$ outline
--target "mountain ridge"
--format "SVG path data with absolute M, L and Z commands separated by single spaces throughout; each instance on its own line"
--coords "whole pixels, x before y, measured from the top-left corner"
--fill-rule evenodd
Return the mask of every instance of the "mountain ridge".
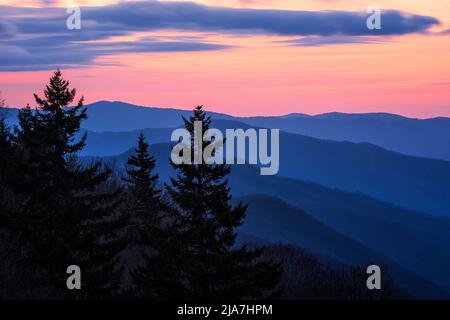
M 366 142 L 356 143 L 321 139 L 280 131 L 280 166 L 279 175 L 314 182 L 328 186 L 350 191 L 360 191 L 378 199 L 411 209 L 438 215 L 450 215 L 450 161 L 403 155 Z M 82 155 L 110 156 L 124 152 L 134 145 L 139 133 L 143 132 L 151 144 L 169 142 L 172 128 L 153 128 L 120 133 L 94 133 L 88 136 L 87 146 Z M 252 128 L 252 126 L 235 120 L 217 120 L 213 120 L 212 126 L 220 130 L 240 128 L 245 129 Z
M 277 176 L 260 176 L 257 167 L 251 166 L 233 166 L 229 181 L 233 197 L 244 197 L 254 194 L 262 194 L 279 199 L 292 207 L 300 208 L 329 228 L 354 240 L 370 249 L 387 257 L 393 262 L 405 267 L 415 273 L 439 286 L 443 286 L 450 291 L 450 279 L 446 276 L 450 263 L 450 251 L 445 245 L 450 239 L 450 219 L 445 220 L 418 212 L 414 212 L 384 203 L 359 193 L 352 193 L 345 191 L 333 189 L 313 183 Z M 169 164 L 170 144 L 157 144 L 150 147 L 150 153 L 156 157 L 156 171 L 159 175 L 162 182 L 168 182 L 168 177 L 175 175 Z M 112 166 L 116 172 L 123 172 L 125 163 L 132 150 L 119 156 L 103 158 L 105 162 Z M 280 222 L 283 212 L 279 210 L 267 212 L 273 216 L 272 224 L 286 223 L 286 219 Z M 86 162 L 90 162 L 96 158 L 83 158 Z M 266 210 L 268 206 L 261 206 L 262 209 Z M 292 222 L 292 229 L 296 224 Z
M 385 149 L 407 155 L 445 160 L 450 161 L 450 117 L 435 117 L 422 119 L 382 112 L 364 113 L 353 113 L 331 112 L 315 115 L 308 115 L 299 113 L 277 116 L 248 116 L 244 117 L 228 115 L 223 113 L 209 112 L 215 119 L 239 121 L 255 127 L 276 128 L 286 132 L 309 136 L 315 138 L 342 142 L 346 141 L 355 143 L 366 142 L 379 146 Z M 107 132 L 128 131 L 152 128 L 163 128 L 176 127 L 182 125 L 181 116 L 190 116 L 190 111 L 185 109 L 138 106 L 124 102 L 103 100 L 86 105 L 88 112 L 88 118 L 84 125 L 84 129 L 96 132 Z M 10 125 L 15 124 L 18 109 L 8 108 L 10 116 L 8 120 Z

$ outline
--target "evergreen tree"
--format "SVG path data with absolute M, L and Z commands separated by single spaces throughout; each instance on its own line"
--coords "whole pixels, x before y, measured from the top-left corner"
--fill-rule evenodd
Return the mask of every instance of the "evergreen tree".
M 87 137 L 85 133 L 77 142 L 75 137 L 80 129 L 81 122 L 87 118 L 86 110 L 83 106 L 83 97 L 74 108 L 70 106 L 76 95 L 76 89 L 69 89 L 68 81 L 63 80 L 59 69 L 51 78 L 44 92 L 45 98 L 35 97 L 38 108 L 32 111 L 29 106 L 18 113 L 19 125 L 15 130 L 15 140 L 20 153 L 20 173 L 14 186 L 14 191 L 23 197 L 21 208 L 13 216 L 14 233 L 19 249 L 18 262 L 31 285 L 42 289 L 41 293 L 53 298 L 86 297 L 100 297 L 109 295 L 117 283 L 115 270 L 117 252 L 124 246 L 119 236 L 124 221 L 115 217 L 115 209 L 117 205 L 119 189 L 111 191 L 107 181 L 111 172 L 108 168 L 104 169 L 101 162 L 96 162 L 88 167 L 81 165 L 77 158 L 77 154 L 84 146 Z M 69 291 L 66 286 L 67 270 L 68 265 L 78 265 L 82 272 L 82 290 Z
M 153 173 L 155 166 L 155 160 L 153 156 L 150 156 L 148 150 L 149 146 L 146 142 L 142 132 L 138 138 L 138 144 L 134 155 L 129 156 L 127 163 L 127 178 L 123 178 L 127 185 L 127 189 L 132 201 L 130 201 L 131 210 L 133 214 L 133 219 L 138 225 L 147 224 L 152 226 L 159 225 L 162 216 L 162 203 L 160 198 L 161 194 L 161 190 L 157 188 L 158 179 L 158 175 Z
M 158 175 L 153 173 L 155 165 L 155 161 L 154 157 L 150 156 L 148 150 L 149 146 L 146 142 L 142 133 L 139 135 L 137 147 L 134 154 L 129 157 L 127 163 L 127 177 L 123 179 L 126 184 L 126 192 L 124 197 L 125 203 L 124 208 L 127 218 L 126 238 L 127 246 L 122 255 L 121 263 L 122 267 L 122 287 L 127 291 L 138 291 L 139 283 L 133 283 L 132 274 L 136 269 L 144 267 L 146 262 L 146 258 L 154 254 L 156 242 L 162 236 L 161 225 L 167 205 L 161 199 L 161 191 L 158 187 Z
M 10 162 L 10 158 L 12 149 L 11 136 L 10 131 L 6 123 L 7 110 L 3 108 L 5 107 L 5 101 L 1 98 L 1 91 L 0 93 L 0 188 L 5 187 L 5 177 L 8 172 L 8 166 Z
M 151 298 L 170 299 L 187 299 L 262 298 L 274 292 L 280 278 L 280 265 L 259 259 L 263 249 L 250 250 L 245 246 L 235 249 L 236 230 L 243 222 L 247 206 L 240 204 L 233 208 L 229 203 L 231 198 L 226 177 L 230 172 L 230 167 L 219 164 L 172 164 L 177 171 L 177 177 L 171 179 L 171 186 L 167 187 L 175 209 L 168 239 L 151 265 L 151 271 L 141 275 L 140 282 L 152 293 Z M 194 139 L 194 121 L 201 121 L 203 132 L 209 129 L 211 120 L 204 112 L 202 106 L 197 106 L 189 120 L 183 118 L 186 129 L 190 132 L 192 143 Z M 202 151 L 212 142 L 203 142 Z M 191 144 L 191 156 L 194 157 L 194 145 Z
M 11 135 L 8 127 L 6 123 L 7 110 L 4 109 L 5 103 L 1 96 L 1 91 L 0 93 L 0 191 L 6 189 L 6 184 L 5 180 L 8 173 L 8 168 L 11 161 L 10 160 L 12 150 Z
M 6 122 L 6 119 L 8 114 L 7 109 L 4 108 L 5 104 L 4 100 L 2 99 L 0 94 L 0 259 L 5 259 L 6 249 L 8 246 L 8 242 L 6 235 L 10 233 L 9 219 L 8 218 L 11 213 L 12 207 L 17 200 L 11 189 L 11 184 L 15 183 L 15 178 L 18 172 L 15 170 L 16 156 L 16 149 L 12 140 L 12 136 L 9 128 Z
M 14 204 L 20 201 L 12 191 L 10 187 L 14 180 L 17 173 L 14 169 L 15 157 L 15 150 L 10 130 L 6 122 L 8 114 L 8 110 L 4 108 L 5 104 L 0 95 L 0 299 L 16 299 L 20 284 L 16 276 L 13 262 L 10 254 L 18 249 L 12 246 L 9 240 L 11 235 L 10 215 L 14 209 Z
M 13 196 L 10 191 L 9 185 L 12 180 L 13 174 L 12 169 L 14 149 L 11 139 L 11 134 L 6 122 L 7 110 L 4 109 L 5 103 L 0 94 L 0 260 L 4 260 L 6 256 L 6 250 L 8 242 L 6 237 L 9 232 L 8 217 Z

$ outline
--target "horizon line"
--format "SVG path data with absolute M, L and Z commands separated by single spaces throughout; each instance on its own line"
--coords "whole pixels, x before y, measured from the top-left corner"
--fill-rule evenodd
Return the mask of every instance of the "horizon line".
M 206 112 L 229 116 L 242 119 L 260 117 L 266 118 L 275 117 L 280 118 L 292 116 L 317 118 L 317 117 L 336 114 L 337 115 L 364 116 L 362 115 L 387 115 L 399 117 L 414 120 L 421 120 L 446 119 L 450 119 L 450 116 L 446 116 L 420 117 L 413 117 L 402 114 L 383 111 L 359 112 L 351 112 L 333 111 L 313 114 L 300 112 L 293 112 L 285 114 L 253 115 L 237 115 L 230 113 L 226 113 L 209 109 L 207 105 L 202 105 L 206 107 Z M 194 106 L 190 107 L 171 107 L 155 106 L 136 104 L 118 100 L 100 100 L 84 104 L 85 107 L 100 103 L 111 103 L 109 104 L 117 103 L 139 108 L 158 109 L 166 110 L 185 111 L 191 111 Z M 26 107 L 9 106 L 7 105 L 2 107 L 5 109 L 22 109 Z M 33 106 L 29 106 L 33 109 Z

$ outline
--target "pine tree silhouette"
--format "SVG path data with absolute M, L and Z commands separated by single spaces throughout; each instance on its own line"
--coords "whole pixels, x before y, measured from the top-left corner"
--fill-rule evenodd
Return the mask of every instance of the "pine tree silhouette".
M 10 131 L 6 123 L 7 111 L 4 109 L 5 103 L 1 96 L 1 91 L 0 93 L 0 186 L 4 186 L 4 183 L 1 183 L 5 178 L 5 176 L 8 172 L 7 168 L 9 163 L 12 150 L 11 136 Z
M 158 242 L 162 241 L 162 231 L 161 226 L 167 206 L 161 197 L 161 189 L 158 188 L 158 175 L 153 173 L 155 166 L 155 161 L 148 151 L 149 146 L 146 142 L 142 133 L 139 135 L 137 147 L 134 154 L 129 157 L 127 163 L 127 177 L 123 179 L 126 184 L 126 194 L 124 198 L 125 205 L 123 209 L 127 218 L 127 223 L 126 236 L 127 246 L 121 257 L 122 275 L 122 286 L 125 292 L 128 293 L 139 290 L 139 282 L 134 283 L 133 274 L 138 268 L 145 268 L 147 256 L 152 256 L 155 252 Z
M 85 133 L 79 141 L 75 141 L 75 136 L 80 129 L 81 122 L 87 118 L 86 110 L 83 106 L 83 98 L 80 99 L 75 107 L 70 107 L 76 95 L 76 89 L 69 90 L 69 82 L 62 79 L 62 73 L 58 70 L 51 78 L 44 92 L 45 98 L 35 97 L 38 108 L 32 111 L 29 106 L 18 113 L 19 125 L 15 130 L 15 141 L 20 152 L 20 166 L 21 174 L 16 176 L 15 192 L 19 194 L 23 200 L 19 210 L 14 216 L 14 232 L 21 254 L 17 257 L 18 262 L 31 285 L 40 288 L 52 298 L 87 297 L 101 298 L 110 294 L 117 284 L 115 269 L 116 263 L 116 255 L 123 245 L 120 238 L 120 232 L 124 222 L 114 217 L 120 190 L 109 191 L 106 187 L 111 172 L 108 168 L 104 169 L 101 162 L 97 162 L 86 168 L 77 161 L 77 154 L 84 146 L 87 137 Z M 69 265 L 78 265 L 82 272 L 82 291 L 69 291 L 66 286 L 66 270 Z
M 11 187 L 16 181 L 16 176 L 21 173 L 17 171 L 15 165 L 17 161 L 15 151 L 15 147 L 12 140 L 12 135 L 6 121 L 8 114 L 7 109 L 4 109 L 5 104 L 0 96 L 0 299 L 12 299 L 16 297 L 15 293 L 20 284 L 14 276 L 15 271 L 11 257 L 11 252 L 17 252 L 18 248 L 13 246 L 9 240 L 13 231 L 11 227 L 11 217 L 15 212 L 14 208 L 16 203 L 20 203 L 20 201 L 12 191 Z
M 129 156 L 127 163 L 127 173 L 128 177 L 123 179 L 127 183 L 129 194 L 133 199 L 132 204 L 133 218 L 140 222 L 138 223 L 144 222 L 153 225 L 158 225 L 162 217 L 161 208 L 162 206 L 160 197 L 161 195 L 161 190 L 157 188 L 158 179 L 158 175 L 153 173 L 155 166 L 155 161 L 153 157 L 149 155 L 148 149 L 149 145 L 146 143 L 145 138 L 141 132 L 138 138 L 138 144 L 134 155 Z
M 153 292 L 153 297 L 164 299 L 220 299 L 261 298 L 273 293 L 277 286 L 280 276 L 280 266 L 270 261 L 258 260 L 262 253 L 262 249 L 250 250 L 245 247 L 235 248 L 236 230 L 243 222 L 247 206 L 240 204 L 233 208 L 229 203 L 231 198 L 226 177 L 230 172 L 230 167 L 218 164 L 182 164 L 172 164 L 177 171 L 177 177 L 171 179 L 171 184 L 167 189 L 172 199 L 175 210 L 171 227 L 171 235 L 158 260 L 154 261 L 152 273 L 142 277 L 141 281 L 148 286 L 149 292 Z M 203 133 L 210 127 L 211 119 L 205 113 L 202 106 L 197 106 L 189 120 L 183 118 L 186 128 L 191 134 L 191 140 L 194 140 L 194 121 L 202 121 Z M 202 149 L 213 142 L 203 142 Z M 191 155 L 193 160 L 195 151 L 192 144 Z
M 4 107 L 5 107 L 5 102 L 1 95 L 1 90 L 0 93 L 0 183 L 5 176 L 8 172 L 7 168 L 10 161 L 11 154 L 12 150 L 11 135 L 10 131 L 6 123 L 7 111 Z
M 12 137 L 9 128 L 6 123 L 7 110 L 4 109 L 5 103 L 0 94 L 0 209 L 0 232 L 1 242 L 5 243 L 4 238 L 6 230 L 8 226 L 7 219 L 9 212 L 9 204 L 12 200 L 12 195 L 10 194 L 8 185 L 14 180 L 13 163 L 14 165 L 14 147 L 12 143 Z M 1 254 L 5 252 L 1 251 L 0 254 L 0 259 L 2 258 Z

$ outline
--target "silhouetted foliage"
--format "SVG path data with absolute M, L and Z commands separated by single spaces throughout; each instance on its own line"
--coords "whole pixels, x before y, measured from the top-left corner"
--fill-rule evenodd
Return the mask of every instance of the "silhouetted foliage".
M 261 298 L 271 294 L 277 286 L 279 277 L 279 266 L 268 261 L 256 261 L 262 253 L 261 249 L 249 250 L 244 246 L 240 248 L 233 248 L 236 238 L 236 228 L 242 224 L 245 216 L 246 206 L 241 204 L 233 208 L 229 203 L 231 197 L 226 178 L 230 171 L 229 166 L 217 164 L 183 164 L 173 164 L 177 172 L 177 177 L 171 179 L 171 186 L 167 187 L 175 209 L 168 244 L 161 250 L 159 259 L 155 258 L 151 264 L 151 271 L 139 277 L 140 281 L 148 287 L 147 293 L 150 297 L 191 299 L 252 298 Z M 189 120 L 183 118 L 187 130 L 191 135 L 192 142 L 194 138 L 194 121 L 201 121 L 203 132 L 208 130 L 211 120 L 206 115 L 201 106 L 197 106 Z M 203 150 L 212 142 L 204 142 L 198 148 Z M 192 160 L 196 149 L 193 143 L 191 147 Z
M 162 220 L 168 207 L 167 203 L 161 199 L 162 190 L 158 188 L 158 175 L 153 173 L 155 162 L 154 158 L 150 156 L 148 150 L 149 146 L 146 142 L 144 137 L 141 133 L 138 139 L 138 143 L 134 154 L 129 157 L 127 163 L 127 176 L 122 180 L 125 182 L 126 190 L 123 199 L 122 210 L 127 218 L 126 237 L 126 248 L 121 254 L 122 291 L 129 294 L 139 294 L 140 282 L 132 280 L 132 275 L 137 269 L 146 267 L 146 258 L 153 255 L 157 249 L 158 243 L 163 240 Z
M 16 276 L 16 269 L 10 258 L 11 247 L 9 243 L 10 236 L 12 232 L 8 217 L 10 216 L 17 205 L 18 198 L 14 194 L 11 187 L 18 173 L 15 167 L 15 153 L 16 149 L 12 139 L 12 135 L 9 128 L 6 123 L 6 119 L 8 115 L 7 109 L 4 109 L 5 103 L 0 95 L 0 285 L 0 298 L 12 298 L 16 297 L 16 292 L 22 288 Z
M 281 281 L 283 288 L 282 299 L 297 300 L 383 300 L 394 298 L 395 289 L 392 285 L 386 268 L 384 268 L 382 280 L 381 290 L 368 290 L 366 284 L 367 276 L 366 269 L 362 267 L 353 267 L 335 264 L 325 261 L 305 250 L 289 245 L 269 245 L 265 250 L 262 258 L 276 261 L 283 261 L 283 275 Z M 400 299 L 408 296 L 397 290 Z
M 39 295 L 51 298 L 86 297 L 92 296 L 100 297 L 109 295 L 115 285 L 114 274 L 116 243 L 114 239 L 121 223 L 111 218 L 117 204 L 119 189 L 114 192 L 100 192 L 98 187 L 106 183 L 111 171 L 103 168 L 100 161 L 85 169 L 78 163 L 76 155 L 85 145 L 86 134 L 76 143 L 74 137 L 79 130 L 81 122 L 86 119 L 86 111 L 83 107 L 83 98 L 79 100 L 77 106 L 69 107 L 76 95 L 76 89 L 69 90 L 69 82 L 62 79 L 61 72 L 57 70 L 44 90 L 45 98 L 35 97 L 38 108 L 34 110 L 28 107 L 19 111 L 19 124 L 15 131 L 13 140 L 19 156 L 15 164 L 16 171 L 14 184 L 10 187 L 20 201 L 8 217 L 8 224 L 11 229 L 11 243 L 15 253 L 12 258 L 15 262 L 25 281 L 30 287 L 42 289 Z M 66 270 L 69 265 L 78 265 L 83 270 L 83 291 L 69 291 L 66 286 Z
M 11 140 L 11 136 L 10 131 L 6 123 L 7 110 L 4 109 L 5 103 L 1 96 L 1 91 L 0 93 L 0 197 L 2 198 L 1 203 L 7 199 L 5 199 L 6 187 L 6 181 L 7 177 L 10 173 L 11 158 L 13 151 L 13 146 Z M 1 211 L 0 212 L 5 213 Z
M 345 268 L 338 270 L 308 253 L 290 246 L 240 246 L 236 244 L 237 229 L 244 221 L 248 207 L 242 203 L 232 207 L 227 177 L 231 168 L 221 164 L 172 164 L 178 174 L 163 191 L 158 185 L 158 176 L 155 172 L 155 159 L 149 155 L 149 146 L 141 133 L 134 154 L 128 157 L 126 175 L 121 181 L 111 179 L 112 171 L 97 160 L 89 165 L 79 163 L 77 155 L 86 143 L 86 133 L 77 142 L 75 137 L 87 115 L 82 98 L 72 107 L 76 92 L 57 70 L 44 91 L 44 98 L 34 95 L 38 108 L 33 110 L 29 106 L 18 113 L 19 124 L 13 131 L 6 125 L 0 97 L 0 298 L 17 299 L 97 299 L 118 297 L 155 299 L 251 299 L 279 297 L 289 299 L 382 299 L 391 297 L 390 284 L 385 281 L 381 292 L 369 292 L 365 287 L 365 274 L 361 268 Z M 185 127 L 191 135 L 191 158 L 195 158 L 194 137 L 194 123 L 201 120 L 203 133 L 207 131 L 212 121 L 199 105 L 188 120 L 183 118 Z M 82 271 L 82 291 L 69 291 L 66 286 L 66 270 L 69 265 L 79 265 Z M 202 151 L 214 142 L 201 141 Z

